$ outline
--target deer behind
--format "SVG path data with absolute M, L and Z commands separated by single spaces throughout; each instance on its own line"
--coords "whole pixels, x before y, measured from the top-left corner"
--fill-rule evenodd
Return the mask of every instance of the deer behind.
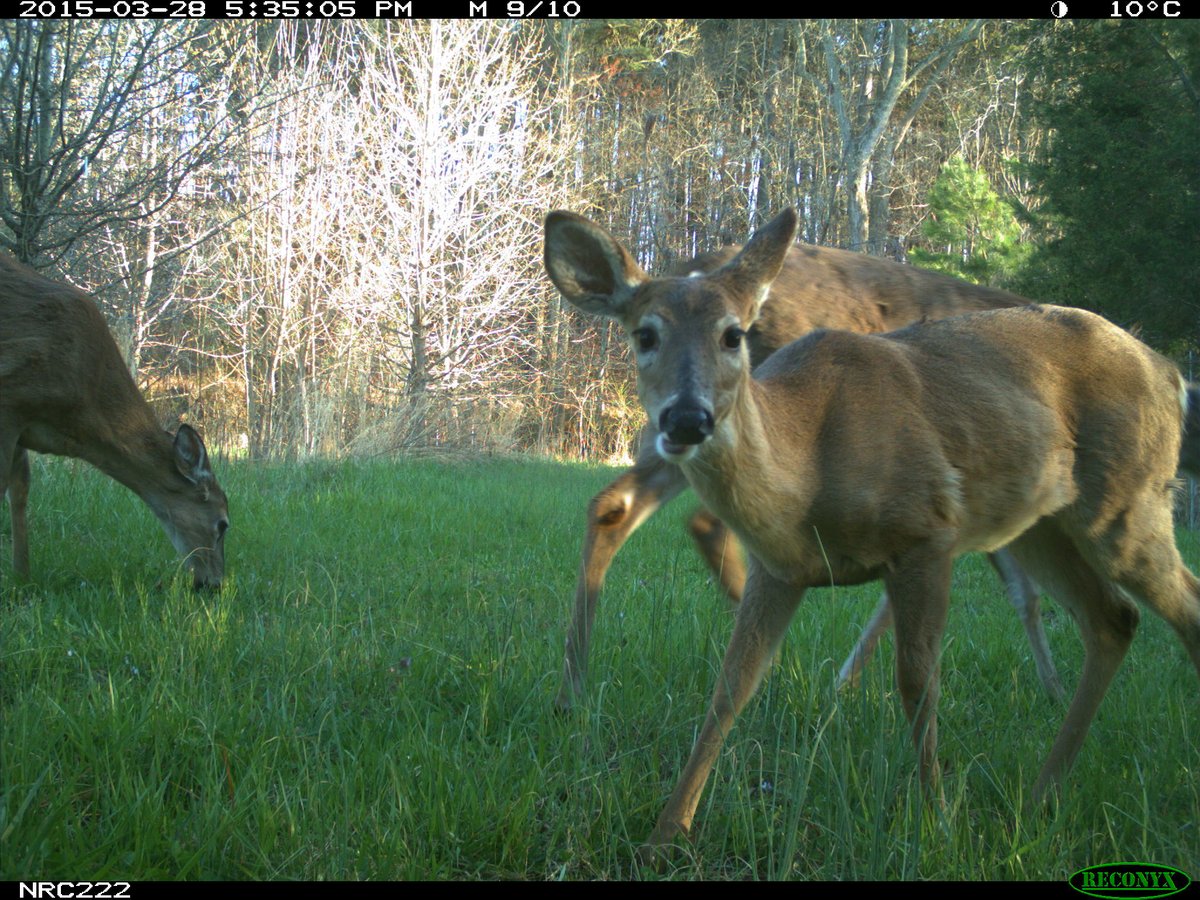
M 917 753 L 921 782 L 936 797 L 940 643 L 947 616 L 952 559 L 963 553 L 1008 545 L 1024 567 L 1069 609 L 1079 624 L 1086 654 L 1079 686 L 1033 790 L 1037 796 L 1062 783 L 1137 629 L 1139 599 L 1171 623 L 1200 675 L 1200 582 L 1183 564 L 1174 541 L 1172 491 L 1190 393 L 1175 367 L 1116 326 L 1084 310 L 1032 306 L 964 315 L 879 336 L 819 330 L 777 352 L 752 375 L 744 338 L 781 266 L 796 227 L 790 209 L 760 230 L 733 260 L 707 277 L 653 279 L 602 230 L 566 212 L 547 218 L 547 252 L 561 268 L 581 267 L 565 296 L 585 312 L 617 319 L 629 335 L 638 370 L 638 389 L 664 459 L 680 467 L 700 498 L 735 531 L 749 552 L 749 569 L 744 596 L 710 709 L 682 775 L 645 848 L 647 856 L 689 829 L 706 779 L 737 713 L 757 688 L 807 587 L 883 579 L 895 613 L 897 682 Z
M 195 429 L 183 424 L 174 436 L 162 430 L 133 380 L 99 310 L 87 295 L 71 286 L 49 280 L 6 255 L 0 253 L 0 494 L 8 493 L 12 523 L 14 570 L 24 578 L 30 573 L 26 513 L 30 474 L 27 450 L 82 458 L 131 489 L 149 506 L 192 571 L 195 587 L 219 587 L 224 573 L 224 535 L 228 526 L 227 501 L 213 474 L 204 443 Z
M 778 349 L 819 328 L 866 333 L 888 332 L 919 322 L 932 321 L 969 312 L 1026 305 L 1032 301 L 1000 289 L 973 284 L 945 275 L 838 248 L 791 244 L 779 275 L 770 287 L 771 302 L 763 304 L 760 315 L 747 331 L 746 340 L 752 367 L 757 367 Z M 742 248 L 735 244 L 698 257 L 675 268 L 675 276 L 712 273 L 735 258 Z

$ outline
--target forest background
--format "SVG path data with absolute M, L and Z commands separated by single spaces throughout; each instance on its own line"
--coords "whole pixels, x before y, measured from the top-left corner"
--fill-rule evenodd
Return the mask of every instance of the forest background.
M 618 333 L 566 310 L 542 270 L 542 220 L 548 209 L 567 208 L 595 218 L 632 247 L 650 272 L 746 235 L 786 205 L 801 212 L 800 239 L 928 266 L 1044 300 L 1096 309 L 1176 359 L 1195 380 L 1200 339 L 1200 22 L 852 20 L 343 21 L 23 21 L 0 22 L 0 246 L 49 275 L 83 286 L 96 296 L 139 383 L 167 425 L 188 420 L 223 452 L 261 458 L 384 454 L 398 451 L 511 450 L 608 461 L 628 458 L 643 420 Z

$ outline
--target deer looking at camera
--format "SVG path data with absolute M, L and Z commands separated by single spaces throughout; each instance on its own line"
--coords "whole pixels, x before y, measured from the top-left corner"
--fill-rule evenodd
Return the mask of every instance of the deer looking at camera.
M 1007 292 L 859 253 L 808 245 L 790 246 L 779 275 L 770 286 L 768 299 L 745 338 L 751 366 L 757 366 L 782 346 L 820 327 L 874 334 L 977 310 L 1026 305 L 1029 300 Z M 660 507 L 688 488 L 681 469 L 664 461 L 654 447 L 654 425 L 645 431 L 636 463 L 593 498 L 588 508 L 587 525 L 571 623 L 566 638 L 562 681 L 555 703 L 565 711 L 583 693 L 593 624 L 607 569 L 627 538 Z M 1057 701 L 1065 697 L 1041 622 L 1039 590 L 1005 550 L 987 555 L 1004 582 L 1006 592 L 1026 631 L 1040 679 L 1048 693 Z M 689 527 L 700 551 L 730 600 L 736 605 L 743 593 L 745 570 L 734 539 L 718 518 L 702 508 L 692 517 Z M 840 683 L 854 680 L 892 619 L 885 595 L 840 671 Z M 676 277 L 711 272 L 731 261 L 740 248 L 730 247 L 696 257 L 673 270 Z M 570 283 L 583 267 L 573 264 L 556 270 L 549 255 L 546 262 L 551 277 L 567 294 L 582 287 Z M 604 265 L 589 265 L 589 272 L 602 271 Z
M 183 424 L 174 436 L 162 430 L 138 389 L 99 310 L 88 296 L 76 288 L 46 278 L 4 254 L 0 254 L 0 496 L 7 492 L 11 515 L 14 571 L 27 578 L 30 570 L 26 515 L 30 478 L 28 450 L 84 459 L 135 492 L 151 509 L 192 571 L 195 588 L 220 586 L 224 571 L 224 536 L 228 525 L 227 500 L 215 478 L 200 434 Z
M 745 591 L 709 711 L 680 779 L 642 852 L 645 859 L 689 829 L 707 777 L 735 717 L 757 688 L 807 587 L 884 580 L 895 618 L 897 683 L 916 749 L 920 782 L 937 796 L 937 718 L 940 646 L 947 614 L 952 561 L 962 553 L 1008 546 L 1022 566 L 1070 611 L 1079 624 L 1085 655 L 1080 682 L 1033 790 L 1038 797 L 1062 781 L 1134 636 L 1141 601 L 1172 625 L 1200 675 L 1200 583 L 1179 558 L 1172 525 L 1172 489 L 1191 392 L 1174 366 L 1112 323 L 1080 309 L 1030 306 L 959 316 L 879 336 L 820 330 L 778 351 L 752 375 L 745 339 L 793 241 L 797 216 L 790 209 L 762 228 L 732 260 L 707 276 L 651 279 L 605 230 L 572 213 L 552 212 L 546 220 L 546 265 L 568 300 L 587 313 L 616 319 L 628 334 L 638 367 L 638 390 L 663 459 L 679 468 L 704 503 L 735 531 L 749 553 Z

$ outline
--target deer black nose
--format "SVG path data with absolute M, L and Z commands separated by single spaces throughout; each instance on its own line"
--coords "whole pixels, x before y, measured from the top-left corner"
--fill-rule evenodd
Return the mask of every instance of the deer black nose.
M 714 426 L 713 414 L 706 408 L 693 401 L 683 401 L 664 410 L 660 416 L 659 430 L 665 434 L 672 444 L 688 446 L 698 445 L 712 435 Z

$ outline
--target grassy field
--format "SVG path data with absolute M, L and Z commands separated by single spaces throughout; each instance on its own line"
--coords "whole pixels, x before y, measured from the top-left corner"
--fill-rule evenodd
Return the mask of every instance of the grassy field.
M 533 460 L 219 465 L 231 506 L 227 585 L 218 596 L 194 596 L 153 516 L 133 495 L 79 462 L 36 459 L 30 527 L 34 574 L 29 584 L 13 583 L 6 509 L 0 531 L 0 879 L 620 879 L 636 875 L 633 856 L 671 790 L 702 718 L 732 623 L 682 529 L 691 504 L 681 500 L 645 525 L 617 558 L 598 617 L 589 698 L 570 716 L 553 713 L 586 502 L 614 470 Z M 1064 714 L 1041 690 L 1022 631 L 982 557 L 958 562 L 943 668 L 940 734 L 948 808 L 944 818 L 921 807 L 901 708 L 892 688 L 890 639 L 856 690 L 834 692 L 835 672 L 874 605 L 878 588 L 812 592 L 796 617 L 775 670 L 739 721 L 701 801 L 692 843 L 668 877 L 839 879 L 1063 879 L 1086 865 L 1132 859 L 1168 864 L 1200 877 L 1200 702 L 1196 674 L 1169 628 L 1149 613 L 1069 779 L 1069 793 L 1055 812 L 1025 815 L 1021 804 Z M 1046 627 L 1064 683 L 1074 688 L 1082 652 L 1069 616 L 1047 602 Z M 1200 569 L 1198 534 L 1182 532 L 1179 543 L 1193 569 Z

